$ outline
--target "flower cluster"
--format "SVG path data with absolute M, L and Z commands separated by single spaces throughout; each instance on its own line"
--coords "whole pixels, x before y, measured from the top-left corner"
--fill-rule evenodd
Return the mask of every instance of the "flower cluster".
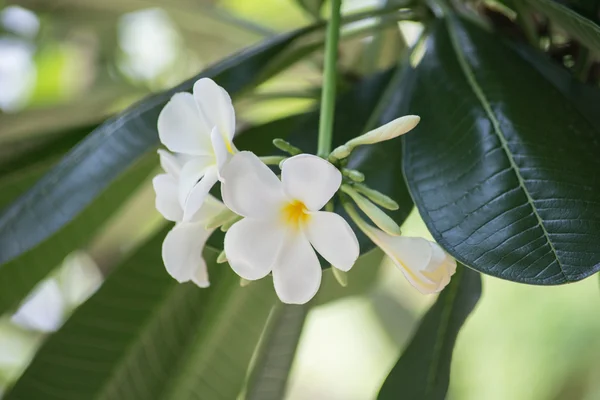
M 446 286 L 456 268 L 456 262 L 436 244 L 423 239 L 402 237 L 396 223 L 377 206 L 395 210 L 399 207 L 393 200 L 361 183 L 364 178 L 360 172 L 346 169 L 346 158 L 355 147 L 392 139 L 411 130 L 420 121 L 418 116 L 402 117 L 350 141 L 334 150 L 327 160 L 310 154 L 299 154 L 299 150 L 279 138 L 274 144 L 292 155 L 279 162 L 280 178 L 265 164 L 265 160 L 248 151 L 238 151 L 233 143 L 235 128 L 235 113 L 229 94 L 210 79 L 204 78 L 195 83 L 192 93 L 176 93 L 158 116 L 158 131 L 161 142 L 170 152 L 158 150 L 164 173 L 155 177 L 153 183 L 156 193 L 156 207 L 165 218 L 176 223 L 163 242 L 163 258 L 167 271 L 179 282 L 191 281 L 201 287 L 209 286 L 208 274 L 202 251 L 207 240 L 217 227 L 226 232 L 222 257 L 240 277 L 252 281 L 272 274 L 275 289 L 282 302 L 294 304 L 306 303 L 317 293 L 321 280 L 321 265 L 317 253 L 335 269 L 349 271 L 360 255 L 358 239 L 346 220 L 326 207 L 337 193 L 348 214 L 359 228 L 393 260 L 413 286 L 423 293 L 436 293 Z M 349 202 L 354 202 L 379 228 L 367 224 Z M 219 181 L 222 202 L 208 192 Z

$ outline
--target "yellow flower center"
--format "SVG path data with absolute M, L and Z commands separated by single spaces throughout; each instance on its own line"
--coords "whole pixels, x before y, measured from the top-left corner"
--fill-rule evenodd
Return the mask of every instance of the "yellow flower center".
M 291 225 L 297 225 L 302 222 L 307 222 L 311 217 L 307 208 L 303 202 L 295 200 L 284 206 L 282 210 L 283 218 L 284 222 Z

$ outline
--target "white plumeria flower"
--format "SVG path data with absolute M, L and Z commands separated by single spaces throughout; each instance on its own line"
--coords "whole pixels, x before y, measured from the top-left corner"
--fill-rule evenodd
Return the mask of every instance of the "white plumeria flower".
M 455 260 L 440 247 L 437 243 L 418 237 L 391 236 L 380 230 L 363 222 L 360 227 L 375 244 L 381 248 L 392 261 L 402 272 L 411 285 L 424 294 L 430 294 L 440 292 L 450 282 L 451 276 L 455 273 L 457 265 Z
M 280 299 L 285 303 L 304 304 L 316 294 L 320 285 L 322 272 L 319 260 L 313 248 L 334 267 L 346 272 L 352 267 L 359 255 L 359 246 L 355 235 L 346 221 L 335 213 L 318 211 L 329 201 L 339 188 L 342 180 L 341 173 L 330 163 L 316 156 L 303 154 L 292 157 L 283 162 L 281 180 L 251 152 L 239 152 L 232 158 L 222 171 L 223 182 L 221 187 L 223 200 L 230 209 L 245 218 L 233 225 L 226 233 L 224 246 L 228 262 L 234 271 L 243 278 L 249 280 L 261 279 L 272 272 L 275 289 Z
M 102 282 L 102 276 L 94 261 L 85 252 L 74 252 L 65 258 L 58 275 L 48 279 L 39 284 L 23 303 L 12 317 L 12 322 L 24 328 L 41 332 L 54 332 L 60 327 L 70 312 L 95 292 Z
M 191 281 L 201 288 L 209 287 L 208 273 L 206 263 L 202 256 L 202 252 L 206 242 L 215 229 L 205 229 L 208 221 L 225 209 L 224 205 L 211 195 L 207 195 L 198 211 L 193 214 L 188 222 L 183 222 L 184 205 L 177 191 L 181 174 L 183 161 L 181 157 L 177 157 L 163 150 L 159 150 L 161 165 L 166 173 L 156 176 L 153 180 L 153 184 L 156 194 L 156 209 L 168 220 L 176 222 L 175 227 L 166 235 L 162 248 L 163 261 L 169 274 L 180 283 Z
M 186 159 L 185 165 L 181 168 L 177 192 L 179 201 L 183 206 L 182 220 L 189 221 L 200 208 L 212 187 L 218 180 L 224 164 L 237 151 L 232 141 L 235 131 L 235 114 L 231 99 L 225 90 L 210 79 L 203 78 L 194 83 L 193 94 L 183 92 L 175 94 L 162 110 L 158 118 L 158 131 L 160 140 L 170 151 L 183 155 Z

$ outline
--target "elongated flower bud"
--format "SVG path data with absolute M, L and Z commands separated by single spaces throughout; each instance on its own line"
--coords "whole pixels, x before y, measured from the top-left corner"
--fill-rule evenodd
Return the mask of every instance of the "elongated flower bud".
M 419 122 L 421 117 L 414 115 L 408 115 L 396 119 L 382 126 L 353 139 L 346 143 L 346 146 L 352 149 L 357 146 L 372 144 L 392 139 L 411 131 Z
M 350 179 L 355 182 L 362 182 L 366 179 L 365 178 L 364 174 L 359 171 L 345 168 L 342 168 L 342 174 Z
M 414 237 L 391 236 L 382 231 L 371 226 L 360 217 L 352 205 L 346 202 L 344 208 L 359 228 L 385 253 L 413 286 L 423 294 L 430 294 L 439 292 L 448 284 L 457 267 L 456 261 L 437 244 L 422 238 Z
M 370 188 L 363 184 L 357 183 L 353 187 L 356 191 L 365 196 L 376 204 L 389 210 L 395 210 L 399 209 L 398 203 L 388 196 L 376 190 Z
M 302 150 L 292 145 L 283 139 L 277 138 L 273 140 L 273 145 L 279 149 L 291 155 L 292 156 L 297 155 L 302 153 Z
M 352 198 L 352 199 L 361 210 L 382 230 L 388 234 L 394 236 L 399 236 L 401 233 L 400 227 L 395 223 L 395 221 L 374 204 L 354 190 L 348 185 L 345 184 L 341 186 L 341 190 Z

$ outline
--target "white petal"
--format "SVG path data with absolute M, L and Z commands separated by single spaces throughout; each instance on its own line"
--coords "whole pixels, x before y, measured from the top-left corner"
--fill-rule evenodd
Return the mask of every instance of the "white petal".
M 320 264 L 316 254 L 306 237 L 299 231 L 289 232 L 285 238 L 273 267 L 273 274 L 274 286 L 277 294 L 282 302 L 290 304 L 304 304 L 314 297 L 318 290 L 320 285 L 322 273 Z
M 354 264 L 360 253 L 358 240 L 347 222 L 340 216 L 331 212 L 314 212 L 310 214 L 310 219 L 305 223 L 304 228 L 309 241 L 319 254 L 329 262 L 334 267 L 343 271 L 348 271 Z
M 211 139 L 216 160 L 217 167 L 217 171 L 221 171 L 227 161 L 229 161 L 233 154 L 233 150 L 229 138 L 225 138 L 221 135 L 217 129 L 214 129 L 211 134 Z M 225 142 L 227 139 L 228 143 Z
M 55 331 L 60 327 L 64 320 L 64 315 L 66 306 L 58 283 L 55 279 L 50 279 L 43 282 L 35 288 L 33 292 L 13 316 L 11 321 L 25 328 L 45 332 L 51 332 Z
M 221 186 L 222 198 L 227 207 L 236 213 L 245 217 L 264 218 L 275 217 L 281 212 L 281 208 L 287 203 L 281 183 L 275 174 L 251 152 L 243 151 L 234 155 L 221 171 L 222 182 Z
M 182 206 L 183 207 L 191 191 L 198 183 L 210 168 L 214 166 L 214 158 L 208 157 L 194 157 L 185 163 L 185 164 L 181 170 L 179 180 L 179 201 Z
M 160 148 L 158 151 L 160 162 L 162 168 L 166 173 L 171 175 L 177 179 L 184 164 L 180 158 L 169 152 Z
M 173 176 L 166 174 L 161 174 L 153 178 L 153 186 L 156 194 L 155 205 L 158 211 L 162 214 L 165 219 L 176 222 L 182 220 L 183 216 L 183 210 L 178 198 L 179 187 L 177 181 Z
M 199 287 L 202 288 L 207 288 L 210 286 L 210 282 L 208 276 L 208 270 L 206 265 L 205 263 L 197 269 L 196 273 L 192 276 L 191 281 Z
M 206 172 L 200 181 L 191 189 L 187 198 L 185 201 L 183 209 L 184 209 L 183 221 L 190 221 L 194 219 L 195 215 L 202 207 L 211 189 L 218 180 L 216 167 L 213 166 L 206 170 Z
M 225 236 L 224 247 L 228 262 L 234 271 L 241 277 L 250 280 L 256 280 L 265 277 L 271 270 L 279 249 L 284 238 L 285 232 L 282 226 L 273 221 L 245 218 L 230 227 Z
M 68 307 L 73 308 L 79 305 L 89 298 L 100 286 L 103 280 L 102 275 L 96 263 L 86 251 L 75 251 L 66 257 L 61 268 L 59 278 L 63 296 Z
M 422 273 L 424 277 L 428 279 L 431 283 L 428 293 L 433 293 L 441 291 L 450 282 L 451 276 L 456 272 L 456 261 L 440 247 L 437 243 L 429 242 L 429 244 L 432 248 L 433 254 L 429 264 Z
M 439 292 L 449 283 L 450 279 L 456 268 L 455 261 L 436 244 L 422 238 L 413 237 L 391 236 L 373 227 L 368 227 L 367 234 L 391 259 L 413 286 L 423 294 L 430 294 Z
M 211 129 L 216 126 L 221 134 L 230 139 L 232 139 L 235 132 L 235 114 L 231 99 L 229 95 L 224 89 L 208 78 L 202 78 L 195 83 L 193 89 L 193 93 L 199 109 L 202 116 Z
M 195 155 L 208 155 L 212 153 L 212 148 L 210 140 L 210 132 L 213 127 L 207 127 L 199 112 L 193 96 L 189 93 L 176 93 L 164 107 L 159 115 L 157 124 L 160 141 L 170 150 L 174 152 Z
M 167 234 L 163 243 L 162 250 L 163 261 L 168 272 L 174 279 L 181 283 L 196 279 L 206 273 L 206 264 L 202 256 L 202 252 L 205 244 L 212 232 L 205 229 L 203 223 L 179 223 Z M 206 277 L 205 283 L 209 283 Z
M 285 160 L 282 164 L 282 181 L 285 192 L 291 199 L 302 201 L 310 211 L 319 211 L 331 198 L 339 188 L 341 183 L 342 178 L 341 174 L 337 168 L 327 161 L 317 156 L 306 154 L 301 154 Z

